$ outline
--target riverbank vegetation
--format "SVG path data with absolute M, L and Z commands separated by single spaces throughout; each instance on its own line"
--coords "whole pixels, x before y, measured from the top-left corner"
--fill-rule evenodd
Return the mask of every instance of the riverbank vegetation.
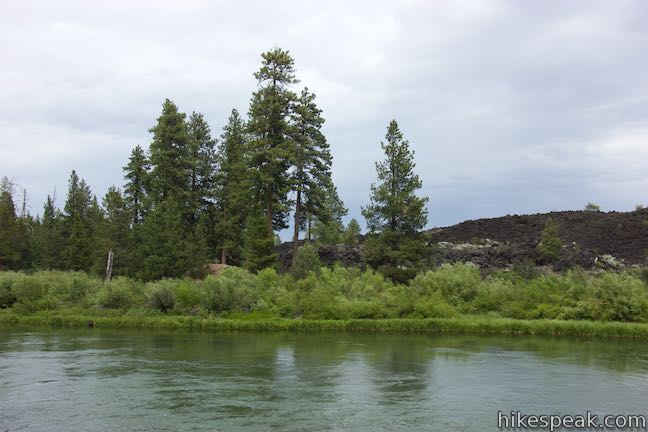
M 318 320 L 352 320 L 458 318 L 468 316 L 481 316 L 529 320 L 587 320 L 603 322 L 648 322 L 648 286 L 639 271 L 589 273 L 579 270 L 571 270 L 563 274 L 527 274 L 521 271 L 505 271 L 483 276 L 478 268 L 471 264 L 446 264 L 435 269 L 420 273 L 407 284 L 396 283 L 374 271 L 339 267 L 310 270 L 300 269 L 296 276 L 292 274 L 281 275 L 271 268 L 255 274 L 233 266 L 201 280 L 187 279 L 163 279 L 149 283 L 120 276 L 107 283 L 98 278 L 79 272 L 41 271 L 30 274 L 9 271 L 0 273 L 0 306 L 15 315 L 27 315 L 45 311 L 71 311 L 75 314 L 98 316 L 126 316 L 133 314 L 198 317 L 243 318 L 251 316 L 274 318 Z

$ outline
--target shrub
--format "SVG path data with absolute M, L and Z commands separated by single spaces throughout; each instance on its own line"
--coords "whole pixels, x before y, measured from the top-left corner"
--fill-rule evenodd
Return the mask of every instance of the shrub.
M 26 277 L 24 274 L 11 271 L 4 272 L 0 272 L 0 308 L 7 308 L 12 306 L 17 300 L 13 290 L 13 286 L 18 279 Z
M 170 279 L 163 279 L 155 282 L 151 282 L 146 285 L 146 296 L 149 307 L 153 309 L 164 313 L 174 308 L 176 303 L 175 290 L 178 281 Z
M 191 280 L 182 280 L 177 284 L 175 294 L 175 305 L 176 309 L 186 312 L 196 312 L 199 307 L 205 302 L 205 295 L 202 287 L 202 283 L 198 283 Z
M 588 295 L 578 304 L 578 314 L 580 318 L 604 321 L 635 321 L 644 322 L 648 321 L 648 289 L 642 281 L 628 273 L 617 273 L 607 272 L 593 279 Z
M 12 289 L 13 294 L 17 302 L 25 304 L 35 302 L 45 297 L 48 292 L 49 283 L 46 278 L 40 277 L 37 275 L 34 275 L 16 279 L 13 284 Z
M 83 304 L 88 296 L 97 292 L 103 283 L 98 279 L 90 276 L 83 272 L 40 271 L 31 277 L 43 277 L 50 286 L 50 293 L 57 301 L 72 305 Z
M 255 276 L 243 269 L 235 267 L 228 267 L 217 276 L 210 275 L 202 282 L 205 290 L 205 303 L 206 309 L 212 312 L 234 311 L 245 312 L 249 312 L 257 299 L 256 292 L 257 294 L 256 280 Z
M 590 202 L 585 206 L 584 210 L 587 211 L 600 212 L 601 210 L 600 206 L 596 204 Z
M 415 294 L 421 296 L 426 295 L 430 295 L 436 292 L 440 293 L 447 302 L 455 306 L 468 302 L 475 298 L 479 290 L 481 282 L 481 278 L 479 268 L 471 263 L 458 263 L 454 264 L 444 264 L 436 270 L 431 270 L 417 276 L 409 285 Z
M 321 266 L 321 261 L 320 261 L 317 247 L 309 243 L 305 243 L 297 249 L 296 255 L 294 257 L 291 266 L 291 273 L 296 279 L 301 279 L 307 276 L 311 272 L 319 273 Z
M 446 301 L 439 293 L 435 293 L 430 296 L 420 299 L 414 303 L 412 316 L 423 318 L 448 318 L 457 316 L 458 314 L 457 310 L 446 302 Z
M 114 279 L 110 282 L 103 285 L 98 291 L 95 296 L 95 303 L 99 308 L 116 309 L 121 309 L 135 306 L 141 303 L 143 297 L 141 285 L 130 279 L 125 277 L 119 277 Z

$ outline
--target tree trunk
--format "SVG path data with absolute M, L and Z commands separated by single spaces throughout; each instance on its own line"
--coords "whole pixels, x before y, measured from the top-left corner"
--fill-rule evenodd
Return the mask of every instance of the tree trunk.
M 224 230 L 222 239 L 221 256 L 220 263 L 222 264 L 226 264 L 226 245 L 225 247 L 226 239 L 226 230 Z M 224 221 L 227 221 L 227 206 L 226 204 L 224 208 L 223 217 Z
M 295 211 L 294 224 L 293 247 L 293 256 L 295 255 L 298 247 L 299 230 L 301 221 L 301 191 L 302 190 L 298 189 L 297 194 Z
M 272 205 L 272 192 L 269 188 L 266 192 L 266 221 L 268 230 L 268 234 L 273 232 L 273 215 L 272 210 L 273 212 Z

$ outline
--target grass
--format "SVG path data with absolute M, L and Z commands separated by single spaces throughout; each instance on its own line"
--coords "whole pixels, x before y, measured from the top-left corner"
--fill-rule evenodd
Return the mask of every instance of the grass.
M 202 317 L 170 315 L 138 315 L 102 316 L 61 311 L 43 311 L 25 315 L 6 310 L 0 312 L 0 327 L 20 326 L 79 327 L 183 330 L 214 332 L 234 331 L 249 332 L 362 332 L 395 333 L 459 334 L 482 335 L 523 335 L 619 338 L 648 340 L 648 324 L 611 322 L 548 320 L 523 320 L 482 316 L 463 316 L 455 318 L 438 318 L 420 319 L 414 318 L 392 319 L 313 320 L 264 317 L 232 318 Z

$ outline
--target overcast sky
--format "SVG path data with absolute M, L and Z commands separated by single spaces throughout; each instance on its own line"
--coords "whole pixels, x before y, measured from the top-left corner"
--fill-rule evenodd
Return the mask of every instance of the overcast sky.
M 326 121 L 324 129 L 334 156 L 334 179 L 352 217 L 360 218 L 360 207 L 368 203 L 369 186 L 375 179 L 375 161 L 382 158 L 380 144 L 390 120 L 395 118 L 416 153 L 416 168 L 423 181 L 422 195 L 429 196 L 429 226 L 442 226 L 482 217 L 582 208 L 590 200 L 606 210 L 633 210 L 638 203 L 648 203 L 648 3 L 643 1 L 353 1 L 218 2 L 214 1 L 53 1 L 3 0 L 0 16 L 0 172 L 27 189 L 31 213 L 40 213 L 47 194 L 56 190 L 58 204 L 62 206 L 70 171 L 74 168 L 100 198 L 111 184 L 123 185 L 123 168 L 134 145 L 148 146 L 152 127 L 166 97 L 172 99 L 184 112 L 202 112 L 218 136 L 232 107 L 246 114 L 262 52 L 278 46 L 291 52 L 301 83 L 315 92 Z

